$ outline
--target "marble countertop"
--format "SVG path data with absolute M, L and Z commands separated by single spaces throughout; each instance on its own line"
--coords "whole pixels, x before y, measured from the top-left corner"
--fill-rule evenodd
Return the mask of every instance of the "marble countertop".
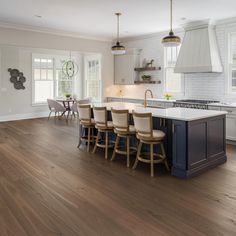
M 211 106 L 224 107 L 235 108 L 236 108 L 236 103 L 212 103 L 208 105 Z
M 153 108 L 149 107 L 145 108 L 141 104 L 122 102 L 111 102 L 107 103 L 97 103 L 93 105 L 96 106 L 106 106 L 109 111 L 111 108 L 118 109 L 128 109 L 132 114 L 132 111 L 143 113 L 148 112 L 152 113 L 153 117 L 163 118 L 168 119 L 172 119 L 186 121 L 190 121 L 202 119 L 227 114 L 227 113 L 228 112 L 224 111 L 204 110 L 198 109 L 183 108 L 179 107 L 163 109 L 159 108 Z

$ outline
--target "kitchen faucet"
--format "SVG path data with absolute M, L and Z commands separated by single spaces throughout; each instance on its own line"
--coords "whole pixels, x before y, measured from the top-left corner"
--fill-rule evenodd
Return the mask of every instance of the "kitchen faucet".
M 147 93 L 149 92 L 151 96 L 151 98 L 153 98 L 153 94 L 151 90 L 149 89 L 148 88 L 145 92 L 144 105 L 145 109 L 147 106 Z

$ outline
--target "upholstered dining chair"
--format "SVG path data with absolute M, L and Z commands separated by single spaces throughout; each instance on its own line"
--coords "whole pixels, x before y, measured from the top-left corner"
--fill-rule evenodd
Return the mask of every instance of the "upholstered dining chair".
M 84 104 L 89 104 L 93 101 L 92 100 L 91 98 L 86 98 L 84 99 L 76 100 L 73 105 L 72 105 L 70 109 L 71 109 L 72 115 L 76 116 L 75 115 L 77 114 L 78 116 L 78 106 Z
M 139 141 L 139 142 L 136 159 L 136 160 L 133 167 L 134 170 L 137 166 L 138 162 L 139 161 L 147 163 L 150 163 L 151 171 L 150 170 L 152 178 L 154 175 L 154 164 L 160 163 L 164 163 L 166 167 L 167 170 L 169 170 L 168 162 L 167 162 L 165 149 L 164 148 L 164 143 L 165 133 L 160 130 L 153 130 L 152 115 L 151 113 L 139 113 L 133 112 L 133 116 L 134 124 L 136 131 L 136 136 Z M 149 156 L 145 155 L 148 153 L 141 153 L 142 145 L 147 143 L 150 147 L 150 151 Z M 154 145 L 160 145 L 161 151 L 161 153 L 154 153 Z
M 55 100 L 51 99 L 47 99 L 48 106 L 50 111 L 49 114 L 48 119 L 49 121 L 52 112 L 56 113 L 55 114 L 55 117 L 61 113 L 61 115 L 62 117 L 64 113 L 65 115 L 66 109 L 62 104 L 61 104 Z
M 112 118 L 112 122 L 114 127 L 114 132 L 116 135 L 116 140 L 114 150 L 111 160 L 112 162 L 115 158 L 116 153 L 124 155 L 126 155 L 127 161 L 127 167 L 131 166 L 130 165 L 130 154 L 132 154 L 136 153 L 136 147 L 131 147 L 130 143 L 130 139 L 135 136 L 136 133 L 135 128 L 133 125 L 129 125 L 130 121 L 129 120 L 129 110 L 121 110 L 111 109 Z M 120 140 L 120 138 L 125 138 L 126 140 L 126 148 L 124 151 L 124 147 L 119 146 Z
M 93 107 L 93 112 L 95 123 L 95 128 L 98 130 L 95 145 L 93 151 L 93 153 L 95 153 L 98 146 L 105 149 L 105 159 L 109 158 L 108 157 L 108 149 L 113 147 L 114 146 L 109 140 L 108 134 L 111 132 L 113 132 L 113 125 L 111 121 L 108 121 L 107 116 L 107 108 L 105 107 Z M 101 136 L 102 133 L 105 134 L 105 140 L 102 140 L 100 136 Z

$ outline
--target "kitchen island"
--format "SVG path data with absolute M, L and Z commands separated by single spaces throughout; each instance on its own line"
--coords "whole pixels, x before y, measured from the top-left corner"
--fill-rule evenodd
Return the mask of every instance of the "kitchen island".
M 112 102 L 110 103 L 103 103 L 93 104 L 96 106 L 106 106 L 109 111 L 111 108 L 118 109 L 128 109 L 131 114 L 133 111 L 142 113 L 145 112 L 151 112 L 153 117 L 153 123 L 154 129 L 160 129 L 166 133 L 165 147 L 167 154 L 169 163 L 171 167 L 171 175 L 181 178 L 190 178 L 227 161 L 226 152 L 225 120 L 227 112 L 223 111 L 203 110 L 198 109 L 182 108 L 177 107 L 164 109 L 152 108 L 149 107 L 145 108 L 140 104 L 117 102 Z

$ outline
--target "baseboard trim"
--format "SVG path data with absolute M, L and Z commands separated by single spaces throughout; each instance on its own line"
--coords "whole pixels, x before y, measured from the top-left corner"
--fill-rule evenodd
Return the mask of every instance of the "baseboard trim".
M 32 113 L 22 114 L 18 114 L 6 116 L 0 116 L 0 122 L 14 121 L 17 120 L 31 119 L 40 118 L 47 117 L 49 114 L 49 112 L 42 112 L 38 113 Z

